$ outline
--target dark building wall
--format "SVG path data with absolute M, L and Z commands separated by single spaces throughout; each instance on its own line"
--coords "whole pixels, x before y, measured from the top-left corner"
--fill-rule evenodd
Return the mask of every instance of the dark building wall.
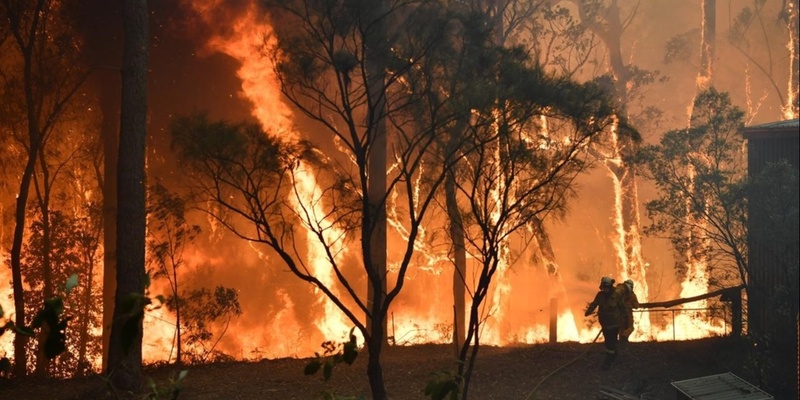
M 794 269 L 798 269 L 797 249 L 792 250 L 774 248 L 777 244 L 752 235 L 748 240 L 749 247 L 750 281 L 748 309 L 749 318 L 748 322 L 750 332 L 768 334 L 777 321 L 772 320 L 775 315 L 774 306 L 770 300 L 776 286 L 787 283 L 786 264 L 793 264 Z M 744 132 L 748 142 L 748 175 L 752 177 L 758 175 L 767 164 L 784 160 L 794 167 L 796 172 L 800 170 L 800 135 L 796 124 L 787 123 L 788 126 L 756 127 L 746 128 Z M 757 225 L 763 223 L 764 217 L 758 214 L 758 205 L 752 205 L 750 219 L 750 233 L 758 232 Z M 794 300 L 794 310 L 796 315 L 798 299 Z
M 798 231 L 797 215 L 776 223 L 773 216 L 782 214 L 759 203 L 764 200 L 768 193 L 760 193 L 750 197 L 748 252 L 749 262 L 748 303 L 748 332 L 756 338 L 765 338 L 771 342 L 778 357 L 777 363 L 787 374 L 780 378 L 789 380 L 787 389 L 797 395 L 798 353 L 800 346 L 798 339 L 798 270 L 800 266 L 799 245 L 796 234 L 783 235 L 784 232 Z M 748 176 L 754 177 L 761 173 L 768 164 L 784 160 L 792 166 L 796 174 L 800 173 L 800 128 L 797 119 L 744 129 L 743 133 L 748 141 Z M 795 370 L 788 374 L 787 367 Z M 767 214 L 773 215 L 768 219 Z

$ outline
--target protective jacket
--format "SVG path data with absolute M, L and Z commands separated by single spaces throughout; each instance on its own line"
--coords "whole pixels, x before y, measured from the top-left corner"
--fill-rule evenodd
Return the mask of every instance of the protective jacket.
M 602 291 L 602 290 L 597 293 L 594 300 L 589 305 L 586 311 L 586 315 L 591 314 L 597 307 L 599 321 L 603 329 L 607 329 L 620 327 L 625 311 L 623 300 L 620 294 L 617 290 L 612 290 Z
M 622 283 L 617 285 L 614 290 L 615 294 L 621 299 L 624 306 L 624 312 L 620 327 L 620 333 L 621 337 L 626 338 L 632 334 L 633 330 L 633 308 L 638 308 L 640 305 L 638 298 L 634 291 L 626 284 Z

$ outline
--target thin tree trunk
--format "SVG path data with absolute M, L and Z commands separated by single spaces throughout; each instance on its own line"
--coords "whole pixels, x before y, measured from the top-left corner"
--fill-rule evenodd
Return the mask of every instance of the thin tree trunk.
M 42 224 L 42 272 L 43 290 L 42 297 L 45 301 L 54 296 L 54 290 L 51 260 L 52 245 L 51 240 L 52 232 L 50 220 L 49 205 L 51 186 L 49 169 L 45 159 L 44 152 L 40 150 L 39 155 L 40 172 L 42 177 L 40 183 L 35 174 L 34 179 L 41 216 Z M 46 356 L 44 348 L 46 339 L 50 332 L 51 328 L 45 323 L 37 335 L 37 342 L 38 348 L 36 354 L 36 360 L 34 374 L 41 377 L 48 376 L 49 361 Z
M 38 150 L 38 137 L 31 141 L 28 162 L 22 176 L 16 203 L 14 236 L 10 255 L 11 263 L 13 295 L 15 311 L 15 325 L 20 326 L 25 326 L 25 315 L 24 296 L 21 271 L 21 252 L 25 223 L 26 205 L 33 173 L 36 154 Z M 27 372 L 26 363 L 26 354 L 27 336 L 15 334 L 14 339 L 14 363 L 13 374 L 17 377 L 25 376 Z
M 107 102 L 102 100 L 108 100 L 112 97 L 110 92 L 119 93 L 115 90 L 111 90 L 111 85 L 102 91 L 101 100 L 103 111 L 103 121 L 102 125 L 103 147 L 105 158 L 104 167 L 103 202 L 103 241 L 104 245 L 103 264 L 103 279 L 102 346 L 103 357 L 102 366 L 105 371 L 107 367 L 110 338 L 114 309 L 114 298 L 116 290 L 116 279 L 117 199 L 117 152 L 119 147 L 118 132 L 118 123 L 112 123 L 115 118 L 119 121 L 118 108 L 117 112 L 113 112 L 113 105 L 119 106 L 118 101 Z
M 92 301 L 92 295 L 94 275 L 94 267 L 93 256 L 90 254 L 87 258 L 87 268 L 84 274 L 85 278 L 85 283 L 81 308 L 79 316 L 79 330 L 78 351 L 77 366 L 78 364 L 77 376 L 84 376 L 88 366 L 87 357 L 87 347 L 89 339 L 89 321 L 91 317 L 90 312 Z
M 453 342 L 457 350 L 464 344 L 466 333 L 465 313 L 466 271 L 466 252 L 462 218 L 457 203 L 457 199 L 455 187 L 455 177 L 452 172 L 448 172 L 444 182 L 445 188 L 446 204 L 448 216 L 450 221 L 449 226 L 451 239 L 453 242 L 453 252 L 455 266 L 453 274 L 454 329 Z
M 372 85 L 372 94 L 378 101 L 374 107 L 375 120 L 372 127 L 374 133 L 369 147 L 368 178 L 368 210 L 370 214 L 368 228 L 369 239 L 370 257 L 368 261 L 379 281 L 379 283 L 368 281 L 368 302 L 373 318 L 368 318 L 367 329 L 372 330 L 371 326 L 374 315 L 383 307 L 386 291 L 386 274 L 387 262 L 386 195 L 386 124 L 384 115 L 386 106 L 384 95 L 384 88 L 382 68 L 376 65 L 372 70 L 375 75 Z M 385 326 L 382 331 L 387 332 Z
M 35 53 L 38 33 L 39 13 L 47 6 L 43 0 L 38 0 L 33 12 L 31 27 L 26 30 L 22 28 L 23 23 L 21 15 L 11 21 L 12 32 L 20 50 L 23 61 L 23 81 L 25 96 L 28 137 L 29 141 L 28 159 L 20 181 L 20 187 L 16 201 L 14 237 L 10 254 L 11 262 L 13 295 L 15 307 L 15 323 L 19 326 L 25 326 L 25 317 L 24 296 L 21 271 L 21 252 L 26 220 L 26 210 L 31 182 L 41 144 L 42 134 L 39 129 L 39 115 L 34 93 L 33 58 Z M 14 338 L 14 363 L 13 374 L 18 377 L 25 376 L 27 372 L 26 348 L 27 344 L 27 336 L 16 334 Z

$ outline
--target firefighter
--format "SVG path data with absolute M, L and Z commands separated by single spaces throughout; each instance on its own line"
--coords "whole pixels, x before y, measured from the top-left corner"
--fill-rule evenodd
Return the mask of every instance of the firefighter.
M 619 341 L 622 343 L 627 343 L 634 329 L 633 326 L 633 309 L 639 307 L 640 305 L 638 298 L 633 289 L 634 287 L 634 282 L 628 279 L 614 289 L 619 292 L 618 295 L 622 300 L 624 307 L 624 311 L 620 326 Z
M 602 277 L 599 290 L 594 299 L 588 306 L 585 312 L 585 316 L 591 315 L 597 307 L 598 311 L 598 317 L 604 339 L 604 343 L 606 354 L 603 364 L 603 369 L 608 369 L 617 356 L 617 343 L 621 322 L 625 311 L 623 302 L 619 292 L 615 290 L 614 286 L 615 280 L 609 277 Z

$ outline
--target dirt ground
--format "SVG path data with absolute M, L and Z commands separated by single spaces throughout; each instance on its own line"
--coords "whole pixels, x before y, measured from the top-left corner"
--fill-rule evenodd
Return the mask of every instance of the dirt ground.
M 759 384 L 748 371 L 749 364 L 743 342 L 728 338 L 712 338 L 690 341 L 631 343 L 623 347 L 612 369 L 602 370 L 603 355 L 602 339 L 594 344 L 563 343 L 498 347 L 481 347 L 468 393 L 470 399 L 526 400 L 531 399 L 608 399 L 600 391 L 601 386 L 622 390 L 640 399 L 661 400 L 676 399 L 676 392 L 670 382 L 726 372 L 732 372 L 754 384 Z M 309 376 L 302 374 L 308 359 L 282 359 L 189 366 L 179 398 L 205 400 L 219 399 L 300 400 L 320 399 L 323 391 L 348 399 L 371 399 L 366 374 L 366 354 L 360 354 L 355 364 L 337 366 L 330 381 L 324 382 L 320 374 Z M 434 373 L 453 371 L 455 355 L 450 345 L 420 345 L 409 347 L 390 347 L 385 350 L 384 375 L 389 399 L 425 399 L 424 388 Z M 7 380 L 0 381 L 0 399 L 51 400 L 120 398 L 109 393 L 100 376 L 65 381 Z M 173 367 L 146 368 L 145 375 L 163 385 L 177 370 Z M 148 398 L 144 395 L 133 398 Z

